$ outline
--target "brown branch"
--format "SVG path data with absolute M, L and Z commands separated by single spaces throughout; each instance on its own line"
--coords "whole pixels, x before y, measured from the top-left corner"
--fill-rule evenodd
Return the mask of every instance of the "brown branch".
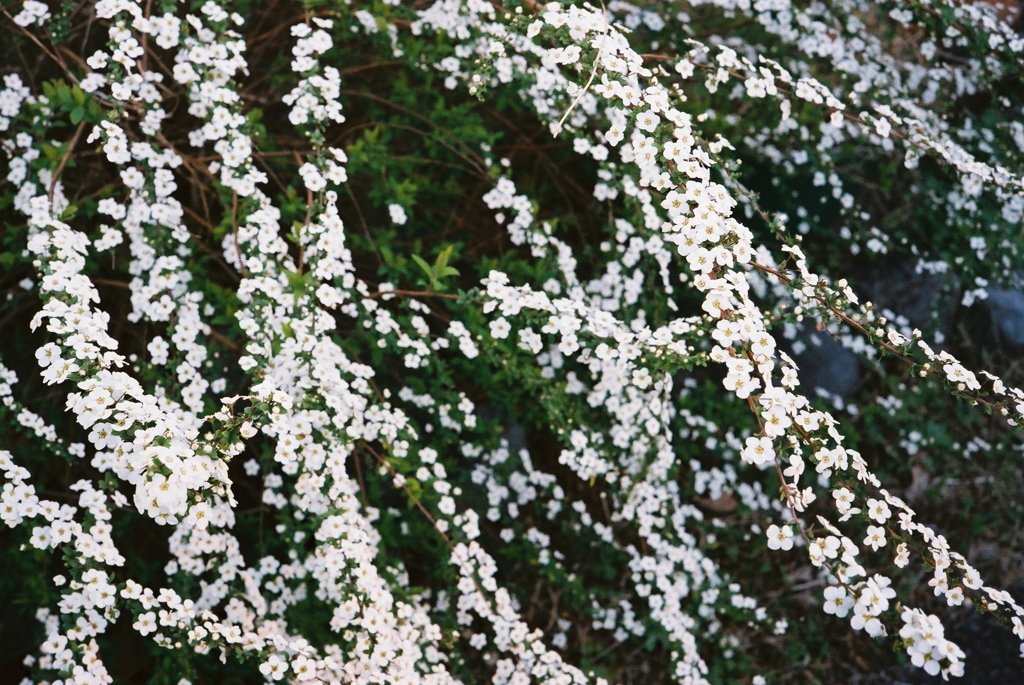
M 344 76 L 348 76 L 365 71 L 380 68 L 402 65 L 404 62 L 400 60 L 386 60 L 342 69 L 340 73 Z
M 448 536 L 438 528 L 436 520 L 417 497 L 411 492 L 407 482 L 403 482 L 401 486 L 409 498 L 419 510 L 430 524 L 437 532 L 451 550 L 454 550 L 454 544 Z M 394 467 L 367 442 L 362 440 L 362 445 L 394 476 L 398 475 Z
M 54 172 L 52 177 L 47 196 L 49 202 L 52 208 L 54 195 L 57 183 L 68 162 L 73 151 L 77 145 L 85 126 L 86 121 L 82 120 L 79 124 L 58 166 Z
M 373 299 L 378 299 L 390 296 L 403 297 L 428 298 L 436 298 L 452 300 L 458 300 L 459 296 L 454 294 L 425 291 L 414 291 L 398 289 L 394 290 L 379 290 L 364 296 L 364 298 Z
M 238 197 L 237 192 L 232 192 L 232 212 L 231 216 L 234 246 L 239 264 L 239 268 L 243 276 L 247 276 L 247 270 L 240 249 L 238 237 Z
M 823 297 L 816 294 L 813 299 L 835 316 L 867 338 L 871 342 L 879 346 L 896 357 L 909 366 L 913 367 L 918 362 L 911 357 L 905 354 L 892 344 L 873 335 L 865 326 L 831 304 Z M 955 393 L 981 405 L 991 411 L 997 411 L 998 405 L 977 395 L 957 389 Z M 788 284 L 792 282 L 792 278 L 775 269 L 760 264 L 751 260 L 748 264 L 761 271 L 776 276 L 784 283 Z M 922 369 L 930 376 L 944 382 L 948 380 L 932 369 L 930 364 L 922 365 Z
M 13 16 L 4 8 L 0 6 L 0 12 L 16 26 L 18 30 L 29 38 L 34 43 L 49 57 L 59 65 L 65 73 L 67 73 L 77 84 L 78 80 L 69 70 L 67 66 L 59 54 L 51 51 L 30 31 L 25 27 L 18 25 L 14 20 Z

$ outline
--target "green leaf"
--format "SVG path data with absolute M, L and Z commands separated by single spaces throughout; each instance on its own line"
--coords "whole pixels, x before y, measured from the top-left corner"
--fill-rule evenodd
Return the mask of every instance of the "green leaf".
M 453 245 L 448 245 L 438 256 L 434 268 L 434 273 L 438 274 L 446 268 L 451 257 L 454 247 Z
M 413 261 L 422 269 L 428 280 L 432 283 L 434 279 L 433 276 L 433 271 L 431 267 L 423 258 L 418 255 L 413 254 L 412 257 Z
M 41 143 L 39 146 L 49 162 L 53 165 L 59 160 L 63 153 L 61 148 L 48 143 Z

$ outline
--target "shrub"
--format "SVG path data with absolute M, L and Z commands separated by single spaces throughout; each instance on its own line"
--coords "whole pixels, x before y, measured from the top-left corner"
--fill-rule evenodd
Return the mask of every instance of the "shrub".
M 638 4 L 435 2 L 100 2 L 6 3 L 0 134 L 8 165 L 1 256 L 5 338 L 0 368 L 3 564 L 5 669 L 34 682 L 556 682 L 823 682 L 910 664 L 942 678 L 964 675 L 967 651 L 952 635 L 972 606 L 1024 639 L 1024 610 L 1008 592 L 1021 549 L 1019 437 L 1024 398 L 1013 356 L 1024 342 L 1019 256 L 1024 208 L 1023 39 L 1012 27 L 1017 6 L 935 0 L 814 3 L 720 0 Z

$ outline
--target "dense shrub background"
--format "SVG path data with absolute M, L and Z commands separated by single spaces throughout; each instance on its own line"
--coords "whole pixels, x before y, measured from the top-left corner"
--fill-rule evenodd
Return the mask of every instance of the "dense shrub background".
M 646 239 L 661 229 L 644 223 L 647 200 L 604 192 L 612 166 L 590 153 L 609 126 L 591 92 L 574 107 L 574 93 L 563 93 L 546 112 L 526 92 L 537 81 L 537 65 L 505 77 L 504 64 L 462 49 L 490 18 L 520 36 L 543 9 L 533 3 L 270 2 L 221 3 L 241 17 L 247 72 L 237 74 L 238 107 L 292 260 L 280 278 L 310 308 L 320 277 L 306 264 L 303 231 L 328 202 L 306 185 L 297 169 L 334 147 L 345 151 L 347 180 L 332 184 L 354 275 L 367 287 L 330 315 L 330 337 L 350 360 L 373 369 L 369 397 L 402 410 L 414 438 L 409 455 L 395 454 L 391 440 L 352 439 L 343 456 L 363 512 L 379 535 L 373 562 L 396 599 L 422 604 L 444 635 L 437 641 L 451 674 L 470 684 L 491 679 L 499 654 L 470 640 L 493 629 L 479 617 L 462 626 L 452 599 L 459 577 L 446 536 L 434 530 L 440 496 L 419 450 L 434 449 L 459 508 L 480 513 L 480 543 L 497 561 L 496 584 L 508 590 L 523 620 L 583 673 L 615 682 L 673 682 L 677 646 L 631 580 L 630 549 L 648 552 L 636 520 L 615 514 L 655 460 L 607 437 L 596 449 L 622 473 L 581 477 L 564 456 L 577 430 L 603 435 L 615 424 L 606 405 L 587 401 L 595 376 L 546 332 L 541 359 L 518 344 L 518 330 L 545 326 L 541 313 L 523 311 L 507 337 L 496 332 L 485 279 L 496 270 L 538 290 L 555 281 L 560 291 L 652 329 L 700 312 L 704 294 L 690 287 L 686 259 L 661 264 L 655 249 L 625 259 L 624 229 Z M 1023 386 L 1024 292 L 1021 288 L 1022 47 L 993 41 L 977 16 L 990 16 L 1009 37 L 1020 10 L 948 2 L 845 2 L 613 2 L 593 10 L 629 29 L 628 42 L 682 96 L 672 105 L 693 116 L 700 145 L 727 139 L 710 176 L 740 202 L 735 213 L 781 269 L 788 270 L 780 245 L 799 242 L 813 271 L 848 283 L 899 329 L 914 329 L 972 369 L 989 369 L 1011 387 Z M 83 477 L 128 499 L 114 508 L 112 537 L 126 562 L 111 573 L 119 592 L 127 579 L 198 600 L 206 577 L 180 569 L 165 527 L 131 503 L 132 488 L 90 463 L 89 433 L 65 406 L 74 383 L 44 384 L 35 351 L 56 338 L 30 321 L 40 309 L 40 269 L 20 192 L 33 177 L 45 197 L 59 173 L 59 219 L 96 242 L 102 235 L 101 201 L 128 197 L 120 170 L 89 135 L 100 121 L 115 121 L 129 136 L 181 155 L 174 179 L 188 240 L 176 243 L 165 228 L 147 227 L 150 243 L 180 254 L 207 328 L 198 338 L 209 354 L 196 372 L 214 383 L 194 417 L 218 411 L 221 397 L 242 395 L 255 416 L 266 408 L 252 390 L 260 375 L 238 364 L 252 336 L 238 321 L 250 305 L 237 291 L 249 274 L 230 254 L 248 204 L 221 181 L 213 144 L 189 144 L 198 123 L 186 88 L 172 77 L 177 48 L 147 43 L 137 69 L 163 75 L 158 101 L 167 114 L 155 135 L 139 127 L 142 109 L 81 89 L 89 55 L 106 47 L 111 20 L 89 2 L 54 2 L 43 25 L 18 26 L 21 2 L 5 2 L 0 64 L 38 100 L 4 111 L 7 160 L 22 156 L 21 134 L 39 154 L 0 191 L 3 231 L 0 240 L 0 363 L 18 376 L 0 413 L 0 448 L 26 469 L 39 496 L 62 504 L 79 501 L 70 486 Z M 722 389 L 723 371 L 708 360 L 712 339 L 689 357 L 643 361 L 665 381 L 672 463 L 661 485 L 685 503 L 691 542 L 715 564 L 715 577 L 684 598 L 710 682 L 928 682 L 896 639 L 873 639 L 821 611 L 822 589 L 833 582 L 801 552 L 767 551 L 764 530 L 787 519 L 775 470 L 752 468 L 740 458 L 744 440 L 759 428 L 747 402 Z M 1022 596 L 1020 428 L 902 360 L 834 317 L 827 321 L 778 280 L 748 269 L 771 332 L 800 368 L 801 390 L 838 419 L 844 447 L 857 450 L 875 475 L 980 571 L 987 584 Z M 310 558 L 321 518 L 303 512 L 294 478 L 276 462 L 277 437 L 263 432 L 239 443 L 228 464 L 236 523 L 230 528 L 246 565 Z M 38 607 L 56 608 L 64 591 L 51 578 L 81 572 L 69 550 L 33 548 L 31 525 L 0 528 L 0 681 L 60 678 L 44 659 L 26 660 L 53 631 L 37 618 Z M 166 364 L 153 360 L 153 337 L 168 338 L 181 319 L 155 320 L 132 301 L 148 277 L 127 242 L 88 252 L 85 266 L 128 371 L 149 391 L 188 413 L 175 349 Z M 141 612 L 127 601 L 97 638 L 99 653 L 115 683 L 254 682 L 272 649 L 199 654 L 187 646 L 166 649 L 133 627 Z M 1012 682 L 1024 676 L 1009 620 L 937 597 L 921 551 L 895 579 L 899 601 L 943 617 L 947 636 L 967 652 L 967 682 Z M 672 69 L 692 42 L 765 56 L 830 88 L 867 130 L 826 131 L 831 109 L 793 98 L 790 118 L 780 119 L 778 98 L 754 96 L 741 75 L 709 89 L 707 60 L 687 79 Z M 284 99 L 301 77 L 291 69 L 292 27 L 316 16 L 334 20 L 318 66 L 338 69 L 344 121 L 295 126 Z M 987 163 L 1007 168 L 1017 184 L 969 193 L 971 176 L 898 136 L 875 133 L 876 105 L 900 106 L 916 102 L 934 125 Z M 281 581 L 294 591 L 281 622 L 317 650 L 353 642 L 330 629 L 333 608 L 309 577 Z M 583 288 L 567 288 L 556 249 L 530 250 L 507 227 L 525 212 L 528 230 L 563 240 Z M 547 27 L 536 41 L 545 48 L 583 44 L 583 57 L 563 72 L 582 87 L 601 50 Z M 204 3 L 139 2 L 145 16 L 198 14 Z M 525 204 L 496 210 L 492 190 L 507 176 Z M 24 406 L 57 432 L 46 441 L 18 416 Z M 293 336 L 284 327 L 265 356 L 282 360 Z M 452 323 L 461 321 L 478 354 L 469 354 Z M 377 305 L 390 313 L 392 329 L 375 328 Z M 863 562 L 870 573 L 893 565 L 880 555 Z M 551 124 L 571 109 L 565 129 L 553 138 Z M 245 593 L 232 586 L 215 612 Z M 619 162 L 620 179 L 637 172 Z M 778 29 L 792 19 L 797 35 Z

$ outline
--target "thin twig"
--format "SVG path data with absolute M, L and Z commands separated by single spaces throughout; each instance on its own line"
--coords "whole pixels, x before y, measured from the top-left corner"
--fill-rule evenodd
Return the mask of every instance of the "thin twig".
M 59 179 L 68 162 L 73 151 L 77 145 L 85 126 L 86 121 L 82 120 L 79 124 L 57 168 L 53 174 L 49 188 L 47 197 L 52 208 L 55 190 Z
M 238 226 L 238 197 L 237 192 L 232 192 L 232 216 L 231 214 L 234 247 L 239 264 L 239 268 L 243 276 L 247 276 L 247 270 L 241 253 L 238 236 L 239 227 Z
M 431 292 L 429 291 L 415 291 L 396 289 L 394 290 L 378 290 L 363 297 L 370 299 L 378 299 L 390 296 L 424 298 L 436 298 L 454 300 L 458 300 L 459 296 L 455 294 Z
M 582 98 L 588 91 L 596 75 L 600 60 L 603 53 L 605 40 L 610 30 L 607 18 L 607 12 L 602 1 L 602 10 L 605 21 L 605 30 L 602 35 L 597 54 L 594 60 L 590 75 L 587 82 L 562 116 L 557 125 L 554 137 L 562 130 L 562 126 L 564 122 Z

